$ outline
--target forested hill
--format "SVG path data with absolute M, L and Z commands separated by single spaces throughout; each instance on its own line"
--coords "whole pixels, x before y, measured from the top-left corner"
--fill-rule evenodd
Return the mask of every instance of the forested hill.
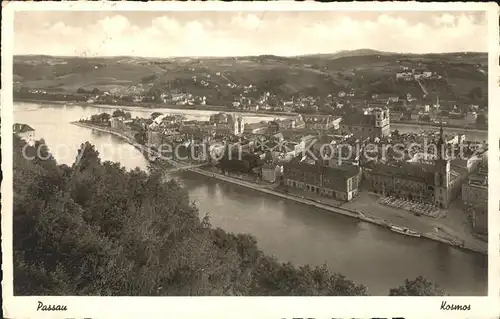
M 368 294 L 366 288 L 328 270 L 326 266 L 318 267 L 303 266 L 299 268 L 287 263 L 281 263 L 260 251 L 254 238 L 248 235 L 232 234 L 211 227 L 208 218 L 200 219 L 198 209 L 189 202 L 188 194 L 174 181 L 164 182 L 159 172 L 147 173 L 138 169 L 127 171 L 117 163 L 101 162 L 98 153 L 92 145 L 86 144 L 80 161 L 72 166 L 59 165 L 53 160 L 42 160 L 49 150 L 42 140 L 33 147 L 27 147 L 25 142 L 14 136 L 14 206 L 13 211 L 14 291 L 15 295 L 112 295 L 116 296 L 197 295 L 309 295 L 351 296 Z M 390 291 L 390 295 L 435 295 L 443 292 L 435 286 L 420 277 Z M 36 157 L 37 148 L 43 151 Z

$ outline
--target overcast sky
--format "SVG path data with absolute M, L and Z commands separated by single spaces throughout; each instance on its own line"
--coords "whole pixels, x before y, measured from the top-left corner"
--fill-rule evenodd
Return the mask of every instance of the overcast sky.
M 29 54 L 106 56 L 123 55 L 153 57 L 186 56 L 233 56 L 271 54 L 288 56 L 306 54 L 325 53 L 364 48 L 395 52 L 435 53 L 465 51 L 487 51 L 487 21 L 485 13 L 479 12 L 315 12 L 123 12 L 69 12 L 53 12 L 34 11 L 15 13 L 15 54 Z

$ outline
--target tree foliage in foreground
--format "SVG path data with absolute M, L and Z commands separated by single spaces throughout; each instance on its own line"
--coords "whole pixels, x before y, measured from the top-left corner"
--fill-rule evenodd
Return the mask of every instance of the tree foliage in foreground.
M 14 135 L 14 209 L 13 213 L 14 289 L 16 295 L 117 295 L 121 296 L 190 295 L 332 295 L 367 295 L 366 287 L 356 284 L 339 274 L 330 272 L 326 266 L 316 267 L 306 266 L 296 267 L 289 263 L 281 263 L 260 251 L 254 238 L 249 235 L 228 233 L 219 228 L 211 228 L 208 217 L 200 218 L 197 208 L 189 202 L 188 194 L 174 181 L 165 181 L 158 170 L 152 170 L 149 174 L 138 169 L 127 171 L 117 163 L 101 161 L 98 153 L 90 143 L 83 144 L 73 166 L 59 165 L 52 159 L 42 160 L 49 152 L 42 139 L 32 148 Z M 36 148 L 41 149 L 37 158 Z
M 444 290 L 435 284 L 429 281 L 423 277 L 420 276 L 413 280 L 406 279 L 404 283 L 400 286 L 389 291 L 389 296 L 444 296 L 445 294 Z

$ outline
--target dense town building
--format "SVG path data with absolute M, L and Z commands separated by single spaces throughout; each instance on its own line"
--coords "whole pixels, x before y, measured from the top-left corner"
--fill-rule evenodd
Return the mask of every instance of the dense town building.
M 392 165 L 382 163 L 378 163 L 367 166 L 364 170 L 365 184 L 368 189 L 385 196 L 393 196 L 405 199 L 429 203 L 441 208 L 447 208 L 453 199 L 457 196 L 460 189 L 462 178 L 466 173 L 451 169 L 450 159 L 447 156 L 447 144 L 441 126 L 440 137 L 436 145 L 438 152 L 437 158 L 429 163 L 417 162 L 419 163 L 409 163 L 405 162 Z
M 298 129 L 303 128 L 305 127 L 305 123 L 302 115 L 298 115 L 293 118 L 288 118 L 280 120 L 277 121 L 277 125 L 278 123 L 280 129 Z
M 487 234 L 488 226 L 488 163 L 486 159 L 481 163 L 477 172 L 469 176 L 467 182 L 462 185 L 462 199 L 466 208 L 471 214 L 473 230 L 478 233 Z
M 280 166 L 275 163 L 265 163 L 261 168 L 261 172 L 262 180 L 268 182 L 273 183 L 275 182 L 281 177 L 282 173 L 281 168 L 282 170 L 282 166 Z
M 264 122 L 259 122 L 257 123 L 250 123 L 245 125 L 244 128 L 243 132 L 246 134 L 262 134 L 266 132 L 269 126 L 268 123 Z
M 335 117 L 328 115 L 304 115 L 303 118 L 305 124 L 305 128 L 308 129 L 327 130 L 331 128 L 336 129 L 338 129 L 341 121 L 341 117 Z
M 359 184 L 361 177 L 361 170 L 357 167 L 330 167 L 322 165 L 318 162 L 314 164 L 311 164 L 294 160 L 288 163 L 283 166 L 283 182 L 286 186 L 299 189 L 320 195 L 331 197 L 338 200 L 349 201 L 353 199 L 358 195 L 359 189 Z
M 488 199 L 488 183 L 487 179 L 488 179 L 486 174 L 476 173 L 469 176 L 468 181 L 462 185 L 462 199 L 465 205 L 473 205 L 481 203 L 486 203 Z
M 221 112 L 210 116 L 209 123 L 213 125 L 216 129 L 218 133 L 222 133 L 238 135 L 243 134 L 245 125 L 245 122 L 242 116 L 235 114 L 229 114 Z
M 346 116 L 340 124 L 340 129 L 342 133 L 353 134 L 356 136 L 367 137 L 384 137 L 390 135 L 390 113 L 388 107 L 379 107 L 375 108 L 369 108 L 365 110 L 363 114 L 353 114 Z

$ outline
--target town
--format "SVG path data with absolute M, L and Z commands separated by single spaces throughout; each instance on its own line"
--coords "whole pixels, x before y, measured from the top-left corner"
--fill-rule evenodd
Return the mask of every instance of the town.
M 326 63 L 307 63 L 300 58 L 286 60 L 285 66 L 279 57 L 267 56 L 232 58 L 210 61 L 197 60 L 159 61 L 111 60 L 107 63 L 94 63 L 77 60 L 81 68 L 97 74 L 116 65 L 129 68 L 174 67 L 178 74 L 167 81 L 154 74 L 141 77 L 139 82 L 131 85 L 84 86 L 62 89 L 36 87 L 36 83 L 14 82 L 14 96 L 15 100 L 97 106 L 117 109 L 112 114 L 100 113 L 78 121 L 73 124 L 103 129 L 121 136 L 139 148 L 156 166 L 168 171 L 181 170 L 180 165 L 210 176 L 245 182 L 245 186 L 284 196 L 294 196 L 295 200 L 320 205 L 389 227 L 393 231 L 416 237 L 423 236 L 470 249 L 485 251 L 487 234 L 487 141 L 465 139 L 466 130 L 486 132 L 488 125 L 488 94 L 482 88 L 485 66 L 480 63 L 462 63 L 463 59 L 480 60 L 466 53 L 454 56 L 452 61 L 432 56 L 378 55 L 376 50 L 372 55 L 364 56 L 373 66 L 363 68 L 333 67 Z M 328 77 L 319 79 L 316 88 L 309 87 L 293 92 L 289 90 L 291 83 L 299 78 L 297 72 L 304 72 L 304 76 L 324 72 Z M 183 110 L 211 111 L 212 115 L 204 120 L 194 120 L 175 113 Z M 234 66 L 258 66 L 260 79 L 250 80 Z M 134 117 L 128 112 L 137 107 L 151 112 L 148 118 Z M 474 82 L 457 82 L 464 71 L 475 73 Z M 287 67 L 282 75 L 263 73 L 268 68 Z M 418 130 L 404 133 L 390 127 L 412 125 Z M 266 120 L 248 121 L 252 115 L 261 115 Z M 51 65 L 63 65 L 68 62 L 53 59 Z M 459 94 L 457 84 L 467 84 Z M 160 112 L 156 109 L 173 109 Z
M 263 188 L 333 207 L 340 207 L 372 220 L 381 220 L 392 230 L 407 235 L 418 237 L 423 233 L 406 226 L 405 221 L 400 221 L 401 226 L 391 221 L 390 210 L 403 211 L 409 215 L 427 219 L 434 225 L 437 239 L 462 247 L 465 241 L 460 234 L 450 235 L 454 230 L 446 232 L 441 222 L 453 229 L 456 217 L 459 221 L 462 215 L 468 218 L 471 235 L 485 241 L 487 237 L 488 147 L 487 141 L 470 141 L 461 133 L 445 134 L 442 128 L 434 130 L 423 130 L 419 133 L 402 133 L 391 129 L 390 108 L 381 104 L 369 104 L 370 106 L 344 117 L 330 115 L 304 114 L 251 123 L 247 123 L 242 113 L 215 113 L 204 121 L 186 119 L 183 115 L 154 112 L 147 118 L 133 118 L 126 110 L 118 109 L 111 114 L 106 113 L 96 114 L 87 119 L 81 119 L 74 124 L 91 127 L 100 127 L 123 136 L 156 155 L 147 154 L 154 166 L 169 172 L 172 162 L 207 172 L 209 176 L 224 176 L 230 180 L 244 181 L 257 188 Z M 33 130 L 17 124 L 13 130 L 33 140 Z M 366 204 L 383 206 L 379 214 L 373 209 L 366 210 Z
M 487 92 L 482 87 L 468 84 L 462 88 L 457 86 L 458 80 L 448 78 L 456 72 L 461 79 L 463 70 L 476 73 L 481 77 L 485 76 L 484 65 L 434 61 L 420 62 L 416 59 L 374 56 L 375 62 L 379 60 L 389 65 L 389 67 L 364 69 L 356 68 L 344 68 L 325 79 L 320 80 L 321 88 L 312 89 L 311 87 L 293 93 L 286 90 L 286 82 L 283 78 L 274 76 L 266 80 L 252 83 L 242 79 L 240 73 L 219 71 L 208 72 L 202 61 L 189 63 L 187 67 L 179 66 L 181 74 L 176 78 L 159 85 L 159 78 L 155 74 L 142 77 L 139 83 L 126 86 L 107 85 L 87 86 L 72 90 L 50 87 L 36 87 L 36 80 L 29 86 L 20 81 L 14 81 L 14 99 L 21 100 L 78 102 L 93 105 L 141 106 L 153 108 L 170 107 L 174 108 L 204 110 L 218 110 L 226 112 L 246 112 L 270 114 L 311 114 L 341 116 L 349 115 L 354 110 L 358 110 L 376 105 L 383 105 L 388 108 L 392 123 L 444 125 L 446 127 L 466 127 L 487 130 Z M 312 72 L 334 72 L 326 66 L 314 65 L 305 63 L 296 63 L 286 67 Z M 93 72 L 104 72 L 111 65 L 98 64 L 86 66 Z M 270 57 L 257 57 L 259 66 L 264 67 L 276 62 Z M 252 59 L 236 58 L 235 62 L 244 64 L 254 62 Z M 147 66 L 167 64 L 160 62 L 148 62 Z M 342 79 L 342 84 L 334 84 L 333 79 Z M 456 93 L 457 89 L 461 90 L 460 94 Z

